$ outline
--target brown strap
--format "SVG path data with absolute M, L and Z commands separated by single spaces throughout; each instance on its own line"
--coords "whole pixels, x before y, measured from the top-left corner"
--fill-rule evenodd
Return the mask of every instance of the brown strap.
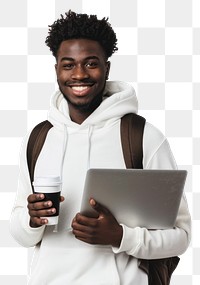
M 145 119 L 139 115 L 133 114 L 126 114 L 121 120 L 121 139 L 123 152 L 126 168 L 130 168 L 141 169 L 143 168 L 142 159 L 143 161 L 143 132 L 145 123 Z M 179 257 L 172 257 L 161 259 L 149 260 L 139 259 L 139 268 L 143 270 L 148 276 L 148 285 L 169 285 L 170 283 L 171 276 L 173 272 L 177 266 L 179 261 Z
M 46 138 L 48 132 L 52 125 L 49 121 L 46 120 L 38 124 L 32 131 L 30 135 L 27 147 L 27 161 L 30 177 L 31 182 L 33 181 L 35 165 L 38 157 L 40 153 Z
M 141 169 L 143 168 L 143 134 L 145 122 L 146 121 L 143 117 L 133 113 L 124 116 L 121 120 L 121 137 L 122 147 L 126 168 L 130 168 Z

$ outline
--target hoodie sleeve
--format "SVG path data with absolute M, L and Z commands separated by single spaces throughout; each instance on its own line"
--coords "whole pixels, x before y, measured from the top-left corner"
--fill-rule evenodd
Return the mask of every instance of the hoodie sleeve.
M 115 253 L 125 252 L 129 255 L 142 259 L 157 259 L 180 255 L 185 252 L 189 245 L 191 233 L 191 220 L 185 196 L 183 194 L 176 221 L 175 228 L 164 230 L 150 230 L 138 227 L 134 228 L 127 227 L 126 225 L 122 225 L 123 229 L 123 235 L 120 247 L 118 248 L 112 248 Z M 149 169 L 177 169 L 177 167 L 168 142 L 164 136 L 156 129 L 151 125 L 147 125 L 144 135 L 144 168 Z M 150 137 L 154 138 L 154 142 L 149 140 Z M 150 132 L 153 136 L 149 137 Z
M 21 150 L 20 161 L 20 171 L 18 183 L 18 187 L 15 202 L 14 207 L 12 211 L 10 222 L 10 231 L 15 240 L 21 245 L 25 247 L 29 247 L 34 246 L 40 242 L 42 238 L 45 227 L 46 226 L 42 226 L 37 228 L 33 228 L 29 226 L 30 217 L 28 212 L 27 205 L 27 200 L 28 196 L 32 193 L 32 189 L 30 181 L 26 155 L 27 144 L 29 136 L 27 136 L 24 140 Z

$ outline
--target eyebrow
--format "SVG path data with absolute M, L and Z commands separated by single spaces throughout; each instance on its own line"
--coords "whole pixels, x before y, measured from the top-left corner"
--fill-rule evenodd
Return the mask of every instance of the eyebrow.
M 70 57 L 64 57 L 61 59 L 61 63 L 63 61 L 75 61 L 75 59 Z M 99 57 L 95 56 L 89 56 L 85 58 L 84 59 L 84 60 L 88 60 L 93 59 L 99 60 Z

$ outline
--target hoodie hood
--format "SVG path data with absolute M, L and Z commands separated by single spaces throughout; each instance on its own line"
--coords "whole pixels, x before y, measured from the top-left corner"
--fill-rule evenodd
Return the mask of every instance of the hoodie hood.
M 128 113 L 137 113 L 138 109 L 138 104 L 134 88 L 130 85 L 124 82 L 116 81 L 107 81 L 105 87 L 103 100 L 99 107 L 80 125 L 70 120 L 69 110 L 67 101 L 59 90 L 52 95 L 50 110 L 48 115 L 48 119 L 55 127 L 63 129 L 63 125 L 66 125 L 67 127 L 74 128 L 83 129 L 89 126 L 97 126 L 101 127 L 110 122 L 114 122 Z

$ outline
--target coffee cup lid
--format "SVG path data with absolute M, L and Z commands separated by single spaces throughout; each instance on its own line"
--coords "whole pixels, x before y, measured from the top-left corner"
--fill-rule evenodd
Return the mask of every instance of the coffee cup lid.
M 57 186 L 61 184 L 61 180 L 59 176 L 46 176 L 42 177 L 35 177 L 33 184 L 33 186 Z

